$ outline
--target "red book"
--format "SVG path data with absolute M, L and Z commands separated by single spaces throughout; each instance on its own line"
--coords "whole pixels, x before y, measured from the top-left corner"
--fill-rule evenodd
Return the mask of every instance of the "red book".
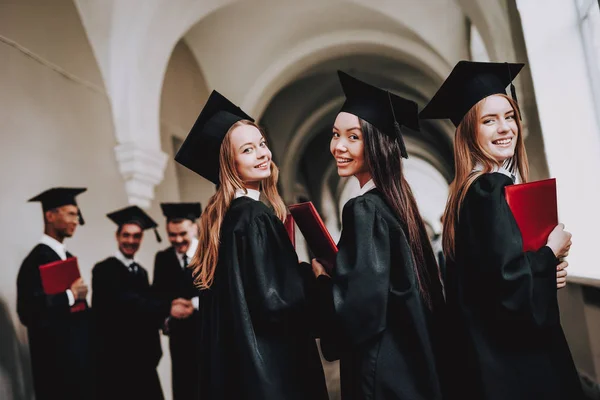
M 66 259 L 42 265 L 39 267 L 42 284 L 45 293 L 51 295 L 63 293 L 70 288 L 74 281 L 81 277 L 76 256 Z M 71 312 L 77 312 L 86 309 L 86 302 L 76 302 L 71 308 Z
M 523 246 L 523 251 L 536 251 L 546 245 L 549 235 L 558 224 L 556 182 L 555 178 L 527 183 L 505 186 L 505 198 L 514 216 L 522 236 Z
M 335 260 L 338 249 L 312 202 L 289 205 L 289 210 L 307 242 L 309 248 L 316 257 L 325 260 L 332 268 L 335 264 Z
M 295 224 L 294 219 L 292 215 L 288 213 L 288 214 L 284 222 L 284 225 L 289 237 L 292 244 L 295 248 Z

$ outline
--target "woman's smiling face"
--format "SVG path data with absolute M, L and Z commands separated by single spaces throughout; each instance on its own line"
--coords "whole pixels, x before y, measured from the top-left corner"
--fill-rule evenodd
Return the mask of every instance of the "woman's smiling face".
M 494 95 L 481 100 L 477 129 L 477 140 L 480 146 L 485 152 L 489 154 L 501 165 L 507 160 L 513 157 L 515 150 L 519 132 L 516 120 L 516 113 L 507 99 L 501 96 Z
M 344 112 L 340 112 L 335 121 L 333 128 L 333 133 L 330 145 L 330 152 L 335 158 L 339 177 L 344 177 L 355 176 L 363 186 L 370 175 L 365 161 L 364 150 L 364 136 L 360 124 L 359 118 L 352 114 Z
M 268 178 L 271 174 L 271 159 L 272 155 L 261 132 L 256 127 L 249 125 L 241 125 L 231 131 L 231 142 L 234 153 L 234 158 L 237 172 L 240 178 L 248 188 L 256 188 L 262 180 Z

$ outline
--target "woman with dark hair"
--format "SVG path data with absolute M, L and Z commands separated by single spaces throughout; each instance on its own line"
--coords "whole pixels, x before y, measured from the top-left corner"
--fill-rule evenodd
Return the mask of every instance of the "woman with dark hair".
M 343 228 L 336 263 L 329 278 L 319 260 L 313 260 L 313 270 L 316 275 L 323 308 L 321 346 L 325 358 L 331 360 L 340 359 L 342 399 L 346 400 L 361 399 L 383 399 L 430 400 L 443 398 L 439 374 L 444 350 L 442 344 L 444 299 L 436 261 L 412 192 L 402 173 L 402 158 L 407 156 L 400 125 L 418 130 L 418 113 L 416 104 L 339 72 L 340 81 L 347 99 L 335 121 L 330 149 L 336 160 L 339 175 L 343 177 L 355 176 L 361 185 L 361 195 L 349 201 L 344 207 L 342 219 Z
M 461 62 L 457 65 L 430 102 L 421 113 L 421 118 L 450 118 L 456 127 L 454 150 L 456 176 L 450 187 L 449 197 L 443 219 L 443 244 L 447 265 L 446 292 L 449 316 L 452 320 L 453 345 L 456 375 L 456 398 L 507 400 L 526 400 L 537 399 L 552 400 L 581 399 L 582 395 L 577 373 L 560 324 L 556 289 L 565 286 L 567 261 L 561 260 L 567 256 L 571 245 L 571 236 L 560 223 L 548 237 L 546 245 L 535 251 L 524 252 L 522 236 L 504 196 L 504 187 L 514 184 L 517 177 L 524 183 L 528 178 L 528 165 L 519 110 L 512 82 L 524 64 Z M 514 98 L 506 96 L 505 89 L 510 84 Z
M 286 208 L 277 191 L 278 169 L 273 162 L 262 130 L 241 110 L 214 90 L 176 157 L 178 162 L 216 184 L 217 188 L 200 219 L 199 246 L 189 267 L 193 269 L 197 285 L 201 288 L 200 322 L 200 374 L 198 383 L 202 399 L 211 400 L 235 399 L 278 400 L 326 400 L 327 394 L 323 370 L 314 338 L 310 335 L 307 294 L 310 281 L 314 281 L 309 265 L 300 265 L 282 221 L 286 215 Z M 258 200 L 262 193 L 271 207 Z

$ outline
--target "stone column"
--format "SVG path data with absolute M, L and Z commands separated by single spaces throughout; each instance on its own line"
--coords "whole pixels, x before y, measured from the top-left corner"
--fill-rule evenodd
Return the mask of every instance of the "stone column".
M 129 204 L 134 204 L 144 208 L 150 207 L 151 202 L 154 197 L 154 189 L 163 179 L 167 158 L 166 154 L 160 150 L 144 148 L 142 143 L 133 141 L 118 144 L 115 148 L 116 159 L 119 166 L 119 170 L 125 181 L 125 187 Z

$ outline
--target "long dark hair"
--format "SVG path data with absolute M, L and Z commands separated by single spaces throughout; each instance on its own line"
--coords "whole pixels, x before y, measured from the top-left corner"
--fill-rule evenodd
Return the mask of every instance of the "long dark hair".
M 421 216 L 411 189 L 403 174 L 402 160 L 399 141 L 385 134 L 368 122 L 359 118 L 365 145 L 364 151 L 366 162 L 375 185 L 398 218 L 406 232 L 413 258 L 413 263 L 421 295 L 431 310 L 443 300 L 443 293 L 438 266 Z

